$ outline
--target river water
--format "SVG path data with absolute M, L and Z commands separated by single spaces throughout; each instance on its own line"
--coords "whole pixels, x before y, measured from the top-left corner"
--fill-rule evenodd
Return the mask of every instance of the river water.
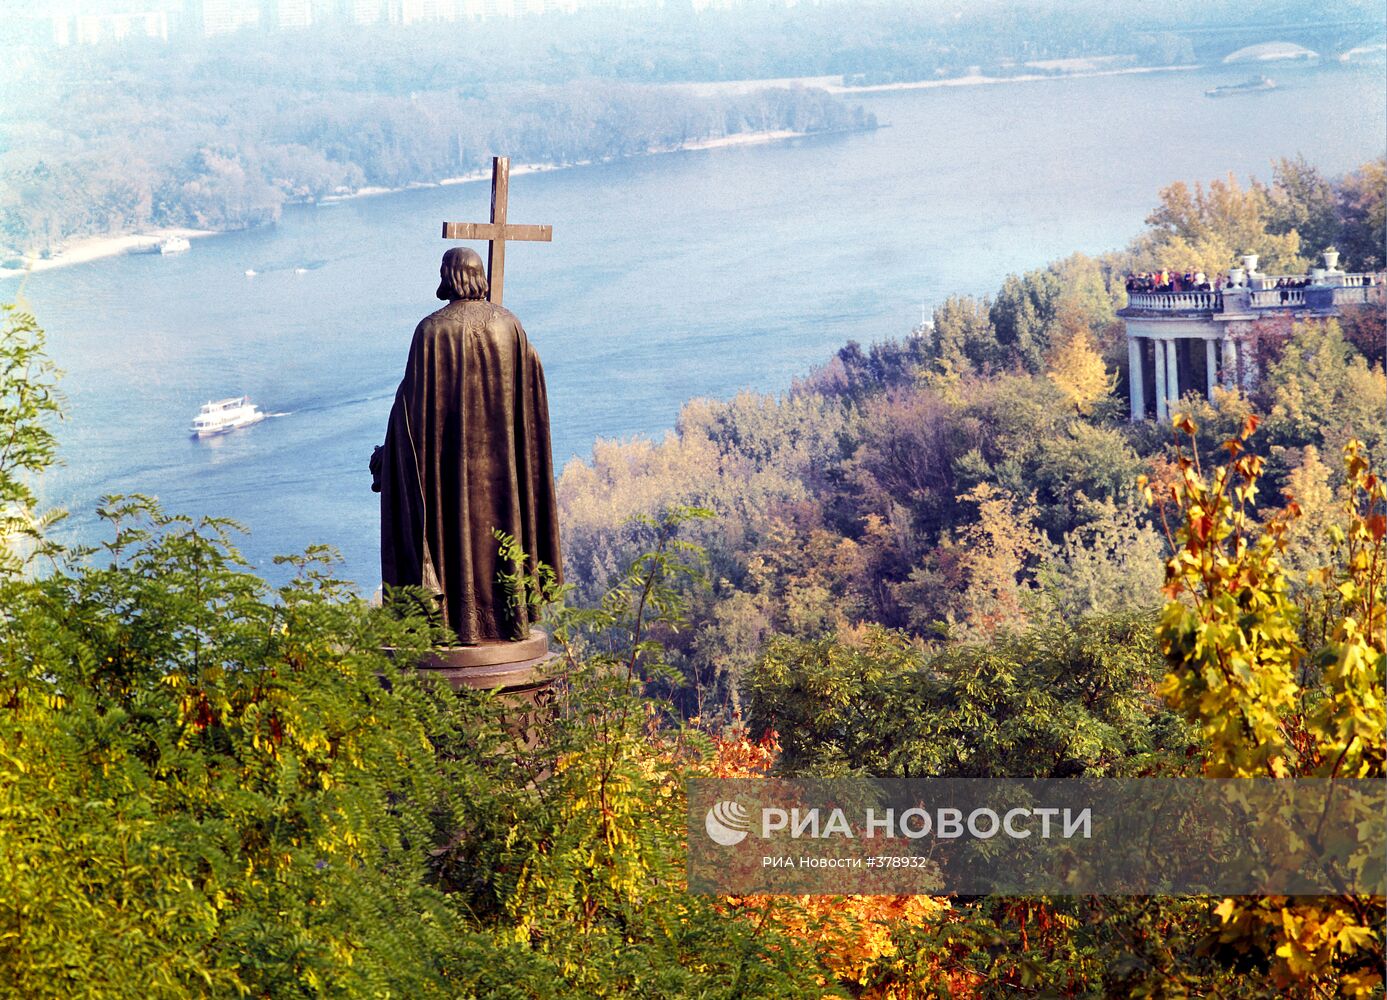
M 875 131 L 664 155 L 520 176 L 511 181 L 510 220 L 554 225 L 553 244 L 509 244 L 505 304 L 519 316 L 546 363 L 557 466 L 588 453 L 595 438 L 662 434 L 691 396 L 727 397 L 744 388 L 777 393 L 851 338 L 865 343 L 906 334 L 928 304 L 956 293 L 992 293 L 1004 276 L 1077 251 L 1094 253 L 1122 246 L 1141 229 L 1161 187 L 1175 180 L 1270 174 L 1273 159 L 1301 154 L 1331 176 L 1385 152 L 1384 65 L 1275 69 L 1279 90 L 1214 100 L 1202 96 L 1207 87 L 1247 78 L 1247 67 L 876 93 L 859 97 L 888 127 Z M 254 566 L 275 578 L 270 557 L 327 542 L 344 556 L 343 574 L 369 591 L 378 579 L 377 496 L 369 491 L 368 455 L 381 438 L 414 324 L 435 307 L 440 221 L 483 221 L 489 201 L 484 181 L 290 209 L 275 227 L 194 241 L 190 254 L 127 256 L 33 275 L 23 289 L 65 374 L 66 418 L 58 430 L 64 464 L 41 485 L 45 502 L 69 508 L 68 537 L 91 542 L 103 536 L 92 509 L 105 492 L 153 493 L 172 511 L 231 516 L 253 529 L 241 547 Z M 277 417 L 218 439 L 192 441 L 186 427 L 202 401 L 245 392 Z

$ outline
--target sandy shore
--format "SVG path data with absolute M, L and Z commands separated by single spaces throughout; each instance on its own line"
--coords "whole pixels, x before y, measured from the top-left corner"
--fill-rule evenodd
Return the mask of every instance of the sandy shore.
M 110 237 L 90 237 L 71 241 L 59 252 L 47 258 L 27 257 L 23 268 L 0 268 L 0 278 L 22 276 L 27 273 L 84 263 L 99 259 L 135 252 L 157 250 L 158 245 L 166 239 L 177 237 L 192 239 L 216 235 L 216 231 L 177 228 L 151 230 L 138 234 Z
M 1008 83 L 1192 70 L 1200 67 L 1194 64 L 1170 66 L 1112 67 L 1112 63 L 1126 57 L 1120 56 L 1029 62 L 1025 68 L 1052 70 L 997 77 L 978 74 L 938 79 L 869 85 L 843 85 L 841 76 L 811 76 L 700 83 L 684 83 L 667 85 L 695 95 L 742 94 L 768 88 L 783 88 L 796 86 L 821 89 L 834 94 L 854 94 L 949 87 L 961 87 Z
M 812 134 L 791 130 L 769 130 L 741 133 L 687 142 L 682 144 L 651 149 L 635 156 L 657 155 L 685 151 L 695 151 L 764 143 Z M 464 184 L 491 180 L 491 168 L 486 168 L 432 182 L 416 182 L 400 187 L 364 187 L 350 193 L 326 196 L 319 202 L 329 204 L 423 188 Z M 511 164 L 510 172 L 511 177 L 591 165 L 592 160 L 582 160 L 564 164 L 538 163 Z
M 758 79 L 664 84 L 669 88 L 697 96 L 712 96 L 730 94 L 744 94 L 765 89 L 800 87 L 842 91 L 842 75 L 825 75 Z
M 685 150 L 701 150 L 762 143 L 775 141 L 812 134 L 790 130 L 770 130 L 766 131 L 739 133 L 717 138 L 693 141 L 680 146 L 653 152 L 673 152 Z
M 1141 67 L 1073 72 L 1025 74 L 1002 77 L 975 75 L 934 80 L 858 86 L 831 86 L 823 88 L 833 93 L 846 94 L 985 85 L 1052 80 L 1060 80 L 1194 70 L 1201 68 L 1195 64 L 1173 66 Z
M 414 182 L 399 187 L 373 186 L 363 187 L 349 193 L 326 196 L 318 200 L 320 204 L 331 204 L 411 190 L 470 183 L 484 180 L 489 181 L 491 177 L 490 167 L 454 177 L 445 178 L 435 182 Z M 572 166 L 586 165 L 589 161 L 583 161 L 573 164 L 557 164 L 535 163 L 513 164 L 510 170 L 511 176 L 550 171 Z

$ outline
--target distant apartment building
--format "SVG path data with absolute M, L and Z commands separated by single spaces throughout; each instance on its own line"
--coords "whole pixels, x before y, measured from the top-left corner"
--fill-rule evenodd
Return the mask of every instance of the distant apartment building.
M 324 0 L 183 0 L 180 19 L 176 10 L 171 18 L 168 8 L 174 4 L 165 0 L 164 9 L 146 12 L 105 14 L 98 16 L 82 15 L 75 18 L 82 36 L 75 39 L 80 43 L 96 32 L 101 32 L 100 40 L 115 40 L 137 34 L 169 40 L 171 19 L 175 29 L 206 37 L 228 34 L 247 28 L 258 27 L 268 30 L 306 28 L 320 20 L 317 14 Z M 83 7 L 97 6 L 100 0 L 72 0 Z M 113 6 L 121 0 L 106 0 L 104 6 Z M 147 6 L 154 7 L 157 3 L 149 2 Z
M 257 26 L 261 23 L 262 5 L 261 0 L 196 0 L 191 4 L 195 19 L 202 36 L 208 37 L 235 32 L 244 28 Z
M 572 14 L 583 10 L 612 9 L 633 11 L 661 6 L 664 0 L 456 0 L 460 17 L 473 20 L 482 20 L 499 17 L 553 14 Z
M 515 0 L 460 0 L 460 11 L 462 16 L 471 20 L 482 20 L 495 17 L 507 17 L 514 16 L 516 12 L 516 5 Z
M 266 32 L 299 29 L 328 24 L 352 24 L 360 26 L 405 25 L 573 13 L 596 10 L 640 11 L 676 2 L 696 10 L 721 9 L 741 5 L 749 0 L 47 0 L 40 9 L 19 15 L 10 36 L 32 44 L 66 46 L 105 44 L 146 38 L 167 42 L 172 36 L 216 37 L 255 27 Z M 775 0 L 790 5 L 796 0 Z
M 167 41 L 170 33 L 170 21 L 168 11 L 160 9 L 135 9 L 116 12 L 94 13 L 85 11 L 80 4 L 74 4 L 50 14 L 53 43 L 59 47 L 102 44 L 137 38 L 149 38 Z
M 385 0 L 346 0 L 342 13 L 346 20 L 354 24 L 363 25 L 371 25 L 387 21 L 387 6 Z
M 316 22 L 314 0 L 266 0 L 262 10 L 262 22 L 266 27 L 290 29 L 310 27 Z
M 462 16 L 460 0 L 391 0 L 389 7 L 389 19 L 392 23 L 403 24 L 438 21 L 453 21 Z

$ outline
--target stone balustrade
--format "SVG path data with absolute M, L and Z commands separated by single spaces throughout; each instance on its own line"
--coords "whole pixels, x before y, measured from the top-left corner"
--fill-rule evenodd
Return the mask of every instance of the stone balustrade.
M 1179 292 L 1128 292 L 1128 308 L 1170 312 L 1193 311 L 1208 312 L 1221 310 L 1221 294 L 1213 291 L 1183 291 Z
M 1366 283 L 1354 284 L 1333 288 L 1333 301 L 1336 306 L 1340 305 L 1363 304 L 1372 300 L 1372 287 Z M 1360 275 L 1352 277 L 1365 277 Z
M 1239 311 L 1245 295 L 1247 308 L 1254 309 L 1306 308 L 1306 288 L 1331 288 L 1335 306 L 1362 303 L 1370 301 L 1370 288 L 1385 284 L 1387 277 L 1382 273 L 1329 274 L 1322 284 L 1300 285 L 1306 276 L 1256 276 L 1247 285 L 1227 288 L 1220 291 L 1128 292 L 1126 310 L 1161 313 L 1220 313 L 1224 311 L 1224 292 L 1236 300 L 1228 305 L 1232 311 Z M 1296 287 L 1275 287 L 1276 281 L 1284 279 L 1288 285 L 1295 281 Z
M 1254 291 L 1249 294 L 1249 305 L 1253 308 L 1266 308 L 1304 306 L 1306 302 L 1305 295 L 1305 288 L 1272 288 L 1258 291 Z

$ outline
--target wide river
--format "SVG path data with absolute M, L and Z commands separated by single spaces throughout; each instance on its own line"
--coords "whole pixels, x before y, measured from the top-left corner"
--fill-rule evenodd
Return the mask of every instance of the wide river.
M 557 465 L 589 453 L 594 439 L 662 434 L 691 396 L 728 397 L 743 388 L 778 393 L 851 338 L 866 343 L 906 334 L 930 305 L 954 293 L 991 294 L 1004 277 L 1076 251 L 1094 253 L 1121 246 L 1140 231 L 1164 184 L 1226 175 L 1269 177 L 1274 159 L 1300 154 L 1330 175 L 1350 169 L 1387 148 L 1384 65 L 1274 68 L 1279 90 L 1212 100 L 1204 89 L 1248 77 L 1248 67 L 876 93 L 858 97 L 890 128 L 653 157 L 513 177 L 510 219 L 554 225 L 554 243 L 509 245 L 505 303 L 519 315 L 545 362 Z M 327 542 L 344 556 L 343 574 L 369 592 L 378 580 L 377 496 L 369 491 L 368 455 L 382 436 L 413 326 L 435 307 L 440 221 L 485 219 L 487 185 L 469 183 L 290 209 L 275 227 L 199 240 L 187 254 L 127 256 L 33 275 L 23 289 L 65 373 L 66 418 L 58 430 L 64 464 L 42 482 L 44 500 L 71 510 L 66 535 L 90 542 L 105 536 L 92 510 L 106 492 L 154 493 L 170 511 L 231 516 L 252 528 L 241 549 L 259 570 L 277 579 L 270 557 Z M 186 430 L 201 402 L 244 392 L 277 417 L 224 437 L 198 442 Z M 12 297 L 16 281 L 5 280 L 0 298 Z

